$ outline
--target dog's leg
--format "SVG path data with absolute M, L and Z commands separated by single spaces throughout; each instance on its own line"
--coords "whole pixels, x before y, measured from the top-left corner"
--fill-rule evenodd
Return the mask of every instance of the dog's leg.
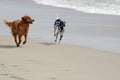
M 21 42 L 23 41 L 21 39 L 22 35 L 19 35 L 18 37 L 19 39 L 19 43 L 18 41 L 17 47 L 19 47 Z
M 17 45 L 17 34 L 13 34 L 16 45 Z
M 61 42 L 63 35 L 60 35 L 59 44 Z
M 25 39 L 25 41 L 23 42 L 23 46 L 27 41 L 27 35 L 24 35 Z
M 57 32 L 55 42 L 57 42 L 59 32 Z
M 54 24 L 54 36 L 56 36 L 56 26 Z
M 64 29 L 60 32 L 60 36 L 59 43 L 60 43 L 63 37 Z

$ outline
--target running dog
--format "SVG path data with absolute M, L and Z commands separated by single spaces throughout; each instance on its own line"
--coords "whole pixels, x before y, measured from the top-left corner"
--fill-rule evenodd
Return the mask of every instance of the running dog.
M 65 32 L 64 28 L 66 24 L 66 22 L 61 20 L 62 19 L 56 19 L 54 25 L 54 36 L 56 37 L 55 42 L 57 42 L 58 36 L 58 34 L 60 34 L 59 43 L 61 42 L 63 36 L 64 30 Z
M 22 41 L 22 39 L 21 39 L 23 35 L 25 37 L 25 41 L 23 43 L 24 45 L 27 41 L 27 38 L 29 29 L 29 25 L 33 23 L 34 21 L 35 20 L 31 19 L 31 17 L 27 15 L 24 16 L 20 19 L 22 20 L 18 20 L 12 21 L 4 20 L 4 23 L 11 28 L 11 31 L 14 38 L 15 42 L 17 46 L 18 47 L 19 47 Z M 17 42 L 17 38 L 18 36 L 18 40 Z

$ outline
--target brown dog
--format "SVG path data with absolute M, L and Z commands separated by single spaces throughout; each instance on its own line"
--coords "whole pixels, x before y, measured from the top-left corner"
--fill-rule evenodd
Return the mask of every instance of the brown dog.
M 12 34 L 14 38 L 15 42 L 17 46 L 18 47 L 19 47 L 21 42 L 22 42 L 22 39 L 21 39 L 23 35 L 25 37 L 25 41 L 22 43 L 25 44 L 27 40 L 27 37 L 29 28 L 29 24 L 31 24 L 35 21 L 34 20 L 30 18 L 31 17 L 26 15 L 22 17 L 21 20 L 10 21 L 4 20 L 4 23 L 10 27 L 12 32 Z M 17 40 L 17 35 L 18 37 L 18 43 Z

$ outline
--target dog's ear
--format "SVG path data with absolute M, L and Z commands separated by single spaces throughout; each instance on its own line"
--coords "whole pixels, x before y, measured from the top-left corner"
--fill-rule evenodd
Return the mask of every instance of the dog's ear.
M 24 20 L 23 16 L 22 19 L 23 20 Z
M 22 20 L 25 20 L 24 16 L 23 18 L 22 16 Z

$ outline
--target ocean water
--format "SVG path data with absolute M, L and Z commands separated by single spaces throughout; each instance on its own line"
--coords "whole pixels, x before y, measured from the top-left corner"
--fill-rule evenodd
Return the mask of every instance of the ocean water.
M 119 34 L 120 30 L 118 29 L 120 29 L 118 25 L 116 27 L 113 20 L 111 19 L 106 19 L 106 20 L 95 22 L 93 23 L 99 25 L 104 24 L 105 24 L 107 25 L 105 26 L 100 27 L 102 26 L 95 27 L 97 26 L 92 25 L 92 22 L 89 21 L 87 22 L 91 24 L 86 28 L 84 24 L 83 26 L 85 27 L 80 26 L 78 26 L 70 24 L 69 20 L 66 20 L 67 22 L 66 32 L 65 33 L 62 42 L 64 44 L 69 44 L 74 45 L 83 46 L 91 48 L 96 48 L 94 49 L 102 50 L 110 52 L 120 53 L 120 48 L 119 50 L 120 44 L 120 38 Z M 34 0 L 37 4 L 41 4 L 48 5 L 56 7 L 60 7 L 73 9 L 79 11 L 81 11 L 87 13 L 105 14 L 110 15 L 120 15 L 120 0 Z M 43 39 L 43 41 L 49 42 L 54 40 L 51 39 L 52 35 L 51 36 L 47 36 L 46 39 L 43 37 L 40 38 L 40 40 Z M 113 24 L 115 25 L 113 27 L 111 24 Z M 75 26 L 76 26 L 76 28 L 72 27 Z M 108 24 L 108 27 L 105 27 L 107 26 Z M 85 24 L 87 23 L 86 21 Z M 50 34 L 52 33 L 47 33 Z M 50 40 L 48 41 L 45 40 Z M 87 19 L 89 19 L 88 17 Z
M 74 9 L 78 11 L 81 11 L 89 13 L 96 13 L 103 14 L 116 15 L 120 15 L 120 0 L 34 0 L 37 4 L 41 4 L 54 6 L 57 7 L 62 7 Z

